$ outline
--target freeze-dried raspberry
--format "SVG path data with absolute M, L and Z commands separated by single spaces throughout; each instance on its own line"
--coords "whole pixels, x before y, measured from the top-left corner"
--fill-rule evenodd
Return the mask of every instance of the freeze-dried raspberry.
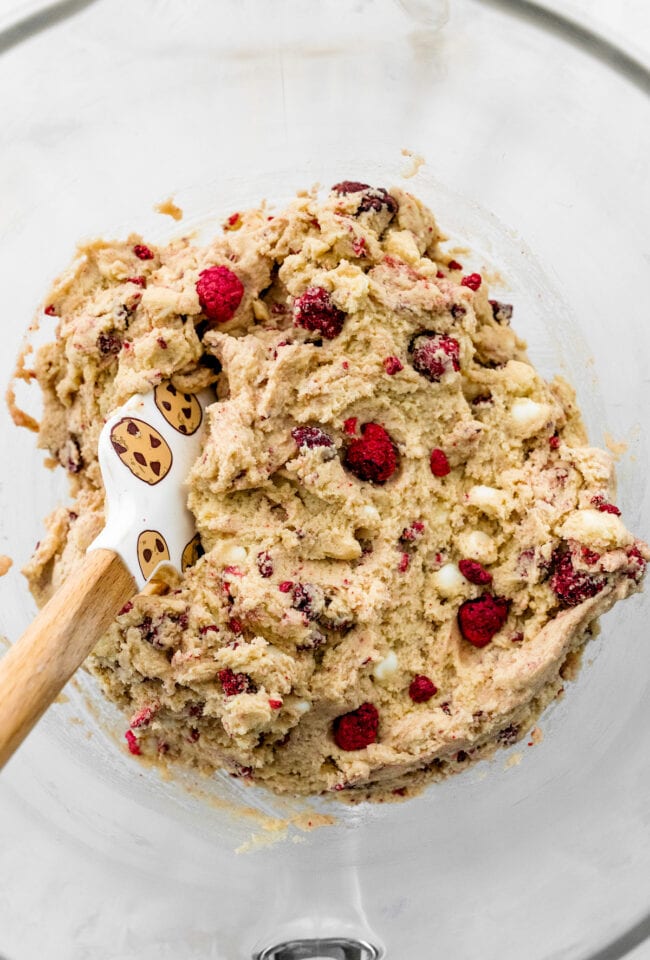
M 361 192 L 367 189 L 371 189 L 368 184 L 360 182 L 346 180 L 338 183 L 332 186 L 331 190 L 339 195 L 345 195 L 350 193 Z
M 457 340 L 445 334 L 429 333 L 424 333 L 415 338 L 412 345 L 412 364 L 415 370 L 432 382 L 438 382 L 446 372 L 460 371 L 459 352 L 459 344 Z
M 580 557 L 583 562 L 589 565 L 593 565 L 599 562 L 600 558 L 600 554 L 596 552 L 591 550 L 585 546 L 581 544 L 580 551 Z
M 143 276 L 135 276 L 126 278 L 126 282 L 128 282 L 138 286 L 142 288 L 146 288 L 146 278 Z
M 504 625 L 508 617 L 509 601 L 501 597 L 486 594 L 480 597 L 468 600 L 461 604 L 458 613 L 458 623 L 462 637 L 478 648 L 486 646 Z
M 226 668 L 218 671 L 218 677 L 225 695 L 229 697 L 244 693 L 255 692 L 255 686 L 251 678 L 246 673 L 236 673 L 230 668 Z
M 292 594 L 292 604 L 293 608 L 303 613 L 308 620 L 317 620 L 323 610 L 324 602 L 324 594 L 320 587 L 309 583 L 297 583 L 293 585 Z
M 363 193 L 357 211 L 359 213 L 366 212 L 371 210 L 379 212 L 384 208 L 393 214 L 398 210 L 398 202 L 383 188 L 375 188 L 363 183 L 352 181 L 342 181 L 331 188 L 339 195 L 346 195 L 352 193 Z
M 618 516 L 622 515 L 620 509 L 615 505 L 604 500 L 604 498 L 600 496 L 595 496 L 591 499 L 591 503 L 601 512 L 605 512 Z
M 350 436 L 355 436 L 357 429 L 358 417 L 349 417 L 344 421 L 343 428 L 345 433 Z
M 143 726 L 148 726 L 151 720 L 158 710 L 160 705 L 156 704 L 151 704 L 146 706 L 132 716 L 130 720 L 130 728 L 133 729 Z
M 554 552 L 551 561 L 552 574 L 549 581 L 551 588 L 562 603 L 566 606 L 576 606 L 599 593 L 605 587 L 607 577 L 575 570 L 570 553 L 557 548 Z
M 463 269 L 462 264 L 453 259 L 448 262 L 447 266 L 449 270 L 454 270 L 458 271 Z
M 231 270 L 224 266 L 214 266 L 201 271 L 196 285 L 196 289 L 201 307 L 207 319 L 212 323 L 225 323 L 231 320 L 240 304 L 244 294 L 244 287 L 238 276 Z
M 97 347 L 100 353 L 105 356 L 118 354 L 120 352 L 122 345 L 121 339 L 113 334 L 100 333 L 97 339 Z
M 400 559 L 398 564 L 398 568 L 399 572 L 403 573 L 407 571 L 410 565 L 410 555 L 405 552 L 401 554 Z
M 284 581 L 279 584 L 278 588 L 280 592 L 287 593 L 291 591 L 293 587 L 293 581 Z
M 335 719 L 333 725 L 334 740 L 339 748 L 346 751 L 353 751 L 362 749 L 376 742 L 377 738 L 379 719 L 378 711 L 373 704 L 366 702 L 356 709 Z
M 433 682 L 426 675 L 416 675 L 410 683 L 408 692 L 410 697 L 414 702 L 419 703 L 428 702 L 437 692 L 437 688 Z
M 317 427 L 302 426 L 292 429 L 291 434 L 298 447 L 305 447 L 310 449 L 318 447 L 334 448 L 334 443 L 331 437 L 321 429 Z
M 481 274 L 473 273 L 462 278 L 461 285 L 467 287 L 473 291 L 477 291 L 480 287 L 482 283 L 482 279 Z
M 45 307 L 44 312 L 46 315 L 51 316 L 56 316 L 56 309 L 54 305 L 55 304 L 49 304 L 49 305 Z
M 458 567 L 461 573 L 469 582 L 478 585 L 485 585 L 491 582 L 493 578 L 491 573 L 484 568 L 479 562 L 471 559 L 463 559 L 459 561 Z
M 228 217 L 224 223 L 223 226 L 224 231 L 234 231 L 240 229 L 243 223 L 241 216 L 239 212 L 235 212 Z
M 400 536 L 400 541 L 406 543 L 411 543 L 417 540 L 423 535 L 425 528 L 424 522 L 418 521 L 413 521 L 409 526 L 403 530 Z
M 283 701 L 276 699 L 269 699 L 269 705 L 272 710 L 276 710 L 280 709 L 283 705 Z
M 509 304 L 503 303 L 496 300 L 488 300 L 489 303 L 492 309 L 493 317 L 496 322 L 508 325 L 513 314 L 513 306 Z
M 383 359 L 383 364 L 388 375 L 393 375 L 403 370 L 403 365 L 397 356 L 390 356 Z
M 142 754 L 141 752 L 137 737 L 131 729 L 126 731 L 125 736 L 130 753 L 137 756 Z
M 560 439 L 556 432 L 554 435 L 549 438 L 549 445 L 550 449 L 555 450 L 559 449 L 560 443 Z
M 242 622 L 239 618 L 235 617 L 231 617 L 228 621 L 228 626 L 231 631 L 236 634 L 243 634 L 243 626 Z
M 359 479 L 383 485 L 395 472 L 399 464 L 399 457 L 396 447 L 387 431 L 378 424 L 370 422 L 363 425 L 361 429 L 362 437 L 351 441 L 345 450 L 344 461 L 346 467 Z
M 345 313 L 335 305 L 329 293 L 321 287 L 313 286 L 308 288 L 302 295 L 295 300 L 293 308 L 294 325 L 312 332 L 319 332 L 327 339 L 333 339 L 340 334 L 346 317 Z
M 451 469 L 446 454 L 439 447 L 432 450 L 430 457 L 430 468 L 433 475 L 437 477 L 443 477 L 449 474 Z
M 636 545 L 632 545 L 627 551 L 628 560 L 630 561 L 630 567 L 627 574 L 628 578 L 632 579 L 637 583 L 641 582 L 645 573 L 647 562 L 644 556 Z
M 274 571 L 274 567 L 272 559 L 270 555 L 267 551 L 260 551 L 257 556 L 257 565 L 259 573 L 263 578 L 267 578 L 271 577 Z
M 127 603 L 122 607 L 118 613 L 118 617 L 124 615 L 131 611 L 133 607 L 133 603 L 131 601 L 127 601 Z
M 154 254 L 150 248 L 145 245 L 141 244 L 136 244 L 133 248 L 133 252 L 137 258 L 144 261 L 154 259 Z
M 156 342 L 160 348 L 166 350 L 168 347 L 167 341 L 161 336 L 159 337 L 158 337 Z

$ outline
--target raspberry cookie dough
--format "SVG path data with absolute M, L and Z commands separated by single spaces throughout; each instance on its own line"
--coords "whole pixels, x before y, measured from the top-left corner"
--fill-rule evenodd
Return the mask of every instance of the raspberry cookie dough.
M 289 795 L 331 793 L 349 801 L 404 796 L 522 737 L 575 671 L 582 645 L 595 632 L 597 617 L 640 587 L 649 549 L 628 531 L 613 500 L 610 455 L 588 445 L 572 390 L 559 378 L 548 384 L 536 373 L 510 323 L 513 307 L 489 298 L 486 280 L 445 255 L 433 215 L 409 193 L 343 181 L 323 198 L 303 193 L 280 214 L 263 208 L 231 215 L 216 241 L 202 248 L 185 238 L 157 248 L 133 236 L 125 242 L 89 244 L 50 293 L 45 312 L 59 318 L 56 339 L 38 353 L 36 372 L 45 399 L 39 442 L 69 472 L 74 503 L 55 512 L 26 572 L 41 603 L 74 566 L 103 523 L 103 490 L 95 452 L 102 423 L 129 396 L 169 380 L 184 395 L 215 386 L 204 447 L 190 474 L 189 501 L 199 533 L 183 577 L 129 601 L 91 656 L 89 666 L 129 719 L 126 741 L 132 754 L 230 773 Z M 177 404 L 173 396 L 160 399 L 182 429 L 193 429 L 192 403 Z

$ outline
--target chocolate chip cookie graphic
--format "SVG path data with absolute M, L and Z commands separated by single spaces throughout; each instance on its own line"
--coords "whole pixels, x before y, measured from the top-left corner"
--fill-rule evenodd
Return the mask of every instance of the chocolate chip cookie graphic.
M 190 567 L 192 567 L 205 552 L 202 546 L 200 535 L 197 533 L 187 544 L 184 548 L 181 559 L 181 569 L 183 573 Z
M 173 458 L 171 449 L 158 431 L 143 421 L 130 417 L 126 417 L 117 422 L 111 430 L 111 443 L 120 459 L 137 478 L 150 485 L 154 485 L 160 482 L 170 470 Z
M 163 536 L 157 531 L 151 530 L 147 530 L 140 533 L 137 544 L 137 552 L 139 565 L 144 577 L 148 578 L 159 563 L 170 560 L 170 555 L 168 546 Z
M 170 425 L 179 432 L 185 435 L 191 435 L 195 433 L 202 421 L 202 408 L 196 397 L 191 394 L 181 393 L 169 382 L 164 382 L 155 387 L 154 394 L 156 406 Z

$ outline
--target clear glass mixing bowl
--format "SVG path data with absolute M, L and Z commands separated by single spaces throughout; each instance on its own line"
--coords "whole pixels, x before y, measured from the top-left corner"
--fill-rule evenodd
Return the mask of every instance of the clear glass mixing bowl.
M 647 73 L 603 48 L 589 51 L 560 29 L 552 31 L 504 6 L 469 0 L 436 3 L 327 0 L 314 6 L 297 0 L 163 3 L 105 2 L 62 4 L 75 15 L 50 28 L 0 35 L 2 220 L 0 232 L 5 343 L 0 359 L 0 381 L 7 383 L 23 332 L 51 277 L 66 264 L 79 237 L 137 230 L 156 239 L 218 224 L 222 215 L 264 197 L 281 200 L 300 187 L 352 178 L 379 184 L 404 183 L 427 200 L 450 235 L 468 240 L 476 266 L 496 266 L 516 307 L 516 328 L 528 338 L 532 358 L 545 374 L 561 371 L 575 384 L 594 442 L 623 441 L 618 499 L 630 528 L 648 538 L 650 335 L 645 306 L 650 128 Z M 506 753 L 406 803 L 349 809 L 330 802 L 280 802 L 227 778 L 188 786 L 135 764 L 119 743 L 123 723 L 82 675 L 4 772 L 0 786 L 0 947 L 9 960 L 102 958 L 243 960 L 268 945 L 301 937 L 354 937 L 372 943 L 390 958 L 577 960 L 620 957 L 649 932 L 650 770 L 642 747 L 650 732 L 650 668 L 645 645 L 650 608 L 648 592 L 608 614 L 578 681 L 543 720 L 544 743 L 527 748 L 521 764 L 506 766 Z M 65 495 L 64 479 L 43 469 L 31 435 L 17 431 L 1 411 L 0 551 L 14 557 L 14 569 L 0 581 L 0 633 L 15 640 L 35 610 L 18 571 L 42 532 L 42 516 Z M 186 213 L 179 227 L 152 209 L 171 194 Z M 402 147 L 426 158 L 418 175 L 404 181 Z M 309 829 L 323 814 L 336 817 L 336 824 Z

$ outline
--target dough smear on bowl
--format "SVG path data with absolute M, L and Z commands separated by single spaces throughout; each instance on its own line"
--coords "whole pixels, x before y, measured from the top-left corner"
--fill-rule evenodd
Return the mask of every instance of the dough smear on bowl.
M 132 235 L 126 242 L 95 242 L 80 248 L 78 260 L 47 296 L 46 312 L 59 318 L 56 340 L 40 349 L 35 370 L 45 399 L 39 442 L 69 472 L 74 503 L 55 511 L 26 573 L 41 604 L 72 569 L 103 524 L 103 490 L 95 451 L 102 424 L 117 404 L 168 379 L 185 394 L 215 386 L 203 452 L 190 473 L 189 503 L 202 541 L 182 579 L 132 598 L 89 658 L 90 668 L 129 718 L 127 745 L 135 755 L 231 773 L 285 794 L 333 793 L 350 801 L 404 796 L 522 737 L 575 671 L 580 652 L 602 613 L 639 588 L 650 551 L 627 530 L 613 502 L 612 457 L 588 445 L 572 389 L 560 378 L 547 383 L 535 371 L 510 323 L 512 307 L 490 299 L 486 280 L 444 254 L 434 216 L 403 189 L 384 190 L 344 181 L 323 198 L 305 192 L 278 214 L 264 207 L 230 216 L 222 235 L 204 248 L 185 238 L 157 248 Z

